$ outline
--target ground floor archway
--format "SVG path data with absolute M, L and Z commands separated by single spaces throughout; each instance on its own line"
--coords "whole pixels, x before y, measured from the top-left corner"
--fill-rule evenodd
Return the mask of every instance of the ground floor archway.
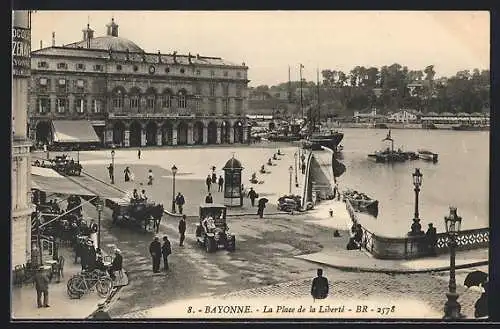
M 172 145 L 173 135 L 173 133 L 172 124 L 168 122 L 166 123 L 164 123 L 161 128 L 162 140 L 162 145 Z
M 156 140 L 157 132 L 157 124 L 154 122 L 149 122 L 146 127 L 146 146 L 156 146 L 157 144 L 157 138 Z
M 198 121 L 194 123 L 193 128 L 193 140 L 194 144 L 199 144 L 197 145 L 203 144 L 203 137 L 204 125 L 202 122 Z
M 221 127 L 221 142 L 222 144 L 226 144 L 230 143 L 231 124 L 227 121 L 223 121 Z
M 116 145 L 122 146 L 124 145 L 125 135 L 125 124 L 119 121 L 117 122 L 115 122 L 113 126 L 113 144 Z
M 51 126 L 50 122 L 46 121 L 42 121 L 38 122 L 35 129 L 36 133 L 36 141 L 48 145 L 51 140 Z
M 217 124 L 215 121 L 211 121 L 208 125 L 207 130 L 207 144 L 216 144 L 217 142 Z
M 243 124 L 241 121 L 237 121 L 234 126 L 233 129 L 234 139 L 234 143 L 243 143 Z
M 188 127 L 186 123 L 182 122 L 178 124 L 177 131 L 177 144 L 180 145 L 187 145 L 188 143 Z
M 131 123 L 130 128 L 129 143 L 131 147 L 140 147 L 141 145 L 141 138 L 142 128 L 140 124 L 136 121 L 135 121 Z

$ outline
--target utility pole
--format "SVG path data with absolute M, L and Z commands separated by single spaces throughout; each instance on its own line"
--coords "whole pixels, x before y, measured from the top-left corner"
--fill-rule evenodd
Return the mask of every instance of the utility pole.
M 304 67 L 301 63 L 299 69 L 300 87 L 300 105 L 302 116 L 302 118 L 304 118 L 303 103 L 303 83 L 302 74 L 302 70 Z
M 318 119 L 320 126 L 321 124 L 321 114 L 320 93 L 319 75 L 319 68 L 317 68 L 317 92 L 318 106 L 317 121 Z M 315 117 L 316 119 L 316 116 Z

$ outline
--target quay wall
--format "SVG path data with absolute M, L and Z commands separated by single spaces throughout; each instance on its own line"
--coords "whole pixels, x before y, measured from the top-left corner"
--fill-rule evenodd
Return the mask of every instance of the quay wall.
M 362 247 L 371 253 L 375 258 L 384 259 L 413 259 L 423 257 L 430 256 L 425 236 L 411 236 L 403 235 L 400 237 L 386 237 L 375 234 L 362 227 L 363 231 Z M 458 233 L 457 242 L 457 250 L 468 250 L 482 248 L 487 248 L 489 245 L 489 228 L 481 228 L 479 229 L 465 230 Z M 437 233 L 436 253 L 441 254 L 449 253 L 448 237 L 446 232 Z M 347 211 L 353 223 L 359 223 L 354 209 L 349 200 L 345 200 Z

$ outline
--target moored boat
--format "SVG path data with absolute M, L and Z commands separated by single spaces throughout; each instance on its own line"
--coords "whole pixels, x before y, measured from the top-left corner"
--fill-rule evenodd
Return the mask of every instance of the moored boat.
M 418 150 L 418 154 L 419 158 L 425 161 L 430 161 L 434 162 L 434 163 L 438 161 L 438 154 L 432 152 L 428 150 L 423 149 L 419 149 L 421 150 Z
M 344 200 L 348 200 L 352 206 L 356 211 L 366 213 L 376 217 L 378 216 L 378 207 L 379 201 L 367 196 L 366 194 L 353 190 L 347 190 L 343 192 Z
M 490 129 L 488 125 L 484 125 L 466 124 L 459 124 L 461 125 L 452 126 L 453 131 L 454 130 L 465 131 L 485 131 L 490 130 Z

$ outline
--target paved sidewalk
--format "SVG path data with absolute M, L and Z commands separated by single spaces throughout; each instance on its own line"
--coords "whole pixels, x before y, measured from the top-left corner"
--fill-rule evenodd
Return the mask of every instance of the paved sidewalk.
M 59 249 L 59 254 L 65 258 L 64 272 L 60 282 L 57 284 L 55 278 L 49 285 L 49 308 L 37 308 L 36 297 L 36 291 L 34 285 L 30 283 L 19 286 L 12 287 L 11 292 L 11 318 L 16 320 L 35 319 L 84 319 L 96 310 L 98 304 L 107 302 L 107 298 L 100 298 L 96 292 L 91 292 L 78 299 L 71 299 L 67 293 L 67 283 L 70 278 L 81 271 L 81 264 L 74 264 L 74 254 L 71 249 L 64 247 Z M 115 288 L 128 285 L 128 278 L 125 272 L 124 277 L 115 284 Z
M 370 255 L 367 251 L 361 250 L 342 250 L 325 248 L 320 252 L 312 254 L 295 256 L 298 258 L 339 269 L 350 271 L 371 272 L 396 273 L 409 273 L 432 272 L 444 271 L 449 270 L 450 258 L 449 254 L 440 255 L 436 257 L 428 257 L 411 260 L 389 260 L 377 259 Z M 488 264 L 489 258 L 488 249 L 476 249 L 467 251 L 458 251 L 456 257 L 456 269 L 485 265 Z

